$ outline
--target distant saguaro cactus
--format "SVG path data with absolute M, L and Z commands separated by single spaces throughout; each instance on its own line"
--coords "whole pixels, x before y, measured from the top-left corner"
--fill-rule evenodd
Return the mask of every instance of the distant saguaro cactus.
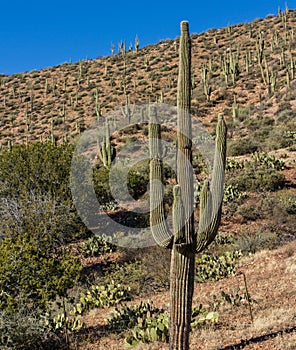
M 205 249 L 214 239 L 220 223 L 222 202 L 224 186 L 224 174 L 226 154 L 226 127 L 223 117 L 219 115 L 217 127 L 214 161 L 211 181 L 206 181 L 201 191 L 200 202 L 199 225 L 196 230 L 194 226 L 194 191 L 192 167 L 192 126 L 190 113 L 191 101 L 191 42 L 189 34 L 188 22 L 182 21 L 181 28 L 177 106 L 178 110 L 177 151 L 177 184 L 174 188 L 173 219 L 173 234 L 169 229 L 165 219 L 164 204 L 162 200 L 164 191 L 162 184 L 163 172 L 160 125 L 155 107 L 150 109 L 150 123 L 149 127 L 150 149 L 150 203 L 151 207 L 150 224 L 153 236 L 158 245 L 172 250 L 171 259 L 170 292 L 170 350 L 188 350 L 192 308 L 192 300 L 194 284 L 195 254 Z
M 98 153 L 99 157 L 103 164 L 105 168 L 110 168 L 112 162 L 113 152 L 113 148 L 111 144 L 110 137 L 110 130 L 108 122 L 106 122 L 105 129 L 105 136 L 102 140 L 98 140 Z

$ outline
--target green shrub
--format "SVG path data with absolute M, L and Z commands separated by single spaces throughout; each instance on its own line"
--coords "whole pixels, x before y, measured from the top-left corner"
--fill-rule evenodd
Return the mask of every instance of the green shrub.
M 275 191 L 284 187 L 285 183 L 285 176 L 281 173 L 275 169 L 271 168 L 266 168 L 265 166 L 261 166 L 256 168 L 251 165 L 250 167 L 246 167 L 243 171 L 234 177 L 229 178 L 227 181 L 229 185 L 237 186 L 239 191 L 253 191 L 257 192 L 266 191 Z
M 128 188 L 129 192 L 134 199 L 139 199 L 143 194 L 147 192 L 147 187 L 149 183 L 149 160 L 145 160 L 143 161 L 138 163 L 132 167 L 128 174 Z
M 237 215 L 241 215 L 243 217 L 244 221 L 255 221 L 259 219 L 261 219 L 265 217 L 265 212 L 262 211 L 260 205 L 250 205 L 246 203 L 241 205 L 237 208 L 236 213 Z
M 259 145 L 251 138 L 244 138 L 237 141 L 230 141 L 229 143 L 227 153 L 228 151 L 228 156 L 238 156 L 252 153 L 258 150 L 259 149 Z
M 17 145 L 13 147 L 11 152 L 5 151 L 0 155 L 0 211 L 3 216 L 0 225 L 0 231 L 9 237 L 13 237 L 18 234 L 26 233 L 36 237 L 39 240 L 41 236 L 47 236 L 48 241 L 51 239 L 57 242 L 64 243 L 80 237 L 85 237 L 87 234 L 87 230 L 77 213 L 73 203 L 69 183 L 70 170 L 73 153 L 73 145 L 64 144 L 57 146 L 50 143 L 34 143 L 27 145 Z
M 264 129 L 270 130 L 274 124 L 274 119 L 273 119 L 269 117 L 260 117 L 258 118 L 253 118 L 247 119 L 249 120 L 245 122 L 245 126 L 249 129 L 253 131 L 257 131 L 259 128 L 259 130 Z
M 131 294 L 139 294 L 143 287 L 145 283 L 147 277 L 143 269 L 143 265 L 140 260 L 131 261 L 120 263 L 112 263 L 105 272 L 105 276 L 101 279 L 101 283 L 106 284 L 112 283 L 113 280 L 115 284 L 119 284 L 130 289 Z
M 253 254 L 263 249 L 270 249 L 274 247 L 276 245 L 277 241 L 277 235 L 269 231 L 265 231 L 249 232 L 250 231 L 241 233 L 234 244 L 236 249 L 238 249 L 244 254 L 251 253 Z
M 48 327 L 41 314 L 37 313 L 37 312 L 27 308 L 22 307 L 12 313 L 4 311 L 0 311 L 0 349 L 7 350 L 13 350 L 17 349 L 26 350 L 37 350 L 42 349 L 46 350 L 57 349 L 67 349 L 64 338 L 52 331 L 51 327 Z
M 116 199 L 121 198 L 119 199 L 123 200 L 127 199 L 126 195 L 123 191 L 123 184 L 127 183 L 128 194 L 135 199 L 140 198 L 147 190 L 147 186 L 149 182 L 149 164 L 145 161 L 135 165 L 126 174 L 126 168 L 119 164 L 115 165 L 112 169 L 112 177 L 110 181 L 110 170 L 104 167 L 99 168 L 94 170 L 94 187 L 98 200 L 100 204 L 104 204 L 112 202 Z M 113 198 L 110 186 L 111 181 L 112 187 L 112 191 L 118 198 Z
M 278 192 L 275 199 L 276 202 L 284 212 L 283 215 L 287 215 L 285 214 L 291 215 L 295 215 L 296 213 L 296 194 L 291 191 L 284 191 L 282 192 Z
M 22 305 L 29 304 L 33 307 L 38 307 L 42 309 L 46 309 L 51 301 L 54 301 L 57 296 L 66 296 L 68 289 L 72 287 L 79 279 L 82 267 L 78 259 L 66 252 L 61 252 L 59 256 L 51 257 L 36 246 L 27 241 L 23 237 L 19 237 L 15 240 L 8 238 L 4 239 L 0 245 L 1 252 L 0 259 L 0 289 L 2 293 L 0 301 L 0 309 L 5 310 L 16 310 Z
M 14 239 L 19 236 L 25 237 L 33 244 L 38 245 L 38 247 L 51 253 L 56 250 L 62 245 L 78 238 L 86 236 L 86 231 L 77 216 L 77 213 L 65 202 L 59 201 L 50 196 L 29 194 L 29 196 L 16 198 L 7 197 L 0 200 L 0 211 L 1 215 L 0 226 L 0 231 L 3 235 Z
M 12 152 L 4 151 L 0 156 L 0 177 L 1 181 L 0 192 L 0 197 L 13 197 L 26 196 L 30 193 L 37 195 L 45 195 L 62 201 L 71 199 L 71 194 L 69 186 L 69 180 L 71 163 L 74 149 L 73 145 L 64 143 L 59 146 L 54 145 L 49 143 L 34 143 L 27 145 L 16 145 L 12 147 Z
M 113 280 L 117 283 L 130 288 L 132 294 L 141 295 L 146 295 L 151 293 L 169 288 L 170 255 L 170 251 L 156 246 L 155 247 L 143 248 L 135 250 L 131 250 L 125 253 L 125 261 L 120 263 L 113 263 L 108 266 L 108 268 L 104 269 L 104 276 L 98 280 L 99 282 L 105 284 L 109 283 Z
M 94 174 L 93 178 L 94 182 L 94 189 L 100 204 L 114 203 L 117 199 L 124 200 L 129 200 L 129 196 L 136 200 L 142 197 L 147 191 L 149 180 L 149 160 L 144 160 L 135 164 L 129 169 L 121 163 L 116 163 L 112 168 L 112 172 L 110 175 L 110 170 L 104 167 L 96 168 L 94 170 Z M 167 179 L 174 175 L 167 165 L 164 168 L 164 178 Z M 124 192 L 127 190 L 122 185 L 126 183 L 128 193 Z M 128 165 L 131 159 L 126 159 Z M 118 198 L 113 198 L 112 194 L 113 193 Z M 112 193 L 111 192 L 110 182 L 112 186 Z
M 100 204 L 101 205 L 115 201 L 111 193 L 109 182 L 109 169 L 106 167 L 101 167 L 99 168 L 95 168 L 93 172 L 93 184 L 95 193 Z

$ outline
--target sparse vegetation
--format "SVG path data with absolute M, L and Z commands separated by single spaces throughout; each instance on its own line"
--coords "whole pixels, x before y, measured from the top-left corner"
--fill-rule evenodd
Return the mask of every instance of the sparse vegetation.
M 139 349 L 166 349 L 169 335 L 168 319 L 170 253 L 158 247 L 131 249 L 115 247 L 102 230 L 99 236 L 91 234 L 76 211 L 69 186 L 70 168 L 76 141 L 94 120 L 99 119 L 105 126 L 105 116 L 119 106 L 121 117 L 132 118 L 135 113 L 134 106 L 150 100 L 176 105 L 179 38 L 141 48 L 135 41 L 135 50 L 128 50 L 122 43 L 120 52 L 107 56 L 9 76 L 0 75 L 0 326 L 0 349 L 93 349 L 123 349 L 128 345 L 138 345 Z M 296 11 L 284 10 L 273 16 L 246 24 L 234 25 L 192 35 L 192 97 L 191 112 L 214 137 L 218 114 L 223 110 L 228 127 L 228 142 L 222 222 L 216 238 L 203 254 L 196 257 L 194 306 L 191 327 L 191 349 L 199 349 L 230 348 L 294 349 L 295 345 L 295 288 L 295 252 L 296 224 L 295 167 L 296 135 L 295 126 L 296 88 L 295 59 L 296 55 L 295 34 Z M 95 192 L 102 209 L 124 226 L 149 227 L 149 213 L 140 214 L 124 210 L 113 197 L 109 184 L 111 162 L 122 147 L 147 139 L 149 131 L 148 125 L 138 123 L 100 140 L 92 178 Z M 127 175 L 129 195 L 139 204 L 149 198 L 149 161 L 143 160 L 132 167 Z M 201 188 L 208 173 L 206 162 L 195 152 L 193 157 L 196 180 L 196 204 L 198 208 Z M 165 215 L 170 215 L 176 174 L 164 164 L 165 198 Z M 247 275 L 254 317 L 252 324 L 246 308 L 246 297 L 241 272 Z M 175 134 L 168 128 L 162 130 L 165 141 L 174 142 Z M 196 214 L 195 223 L 201 219 Z

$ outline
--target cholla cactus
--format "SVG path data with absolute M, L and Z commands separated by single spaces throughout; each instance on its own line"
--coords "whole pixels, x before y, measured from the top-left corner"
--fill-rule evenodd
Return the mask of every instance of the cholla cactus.
M 212 177 L 211 181 L 206 181 L 201 191 L 200 200 L 199 228 L 194 228 L 194 191 L 192 167 L 192 138 L 190 109 L 191 103 L 191 43 L 187 21 L 182 21 L 181 28 L 178 88 L 177 105 L 178 109 L 177 152 L 177 179 L 178 183 L 174 188 L 173 219 L 173 234 L 169 229 L 165 219 L 164 205 L 162 201 L 163 195 L 163 188 L 162 184 L 163 172 L 160 126 L 158 122 L 155 108 L 151 107 L 149 132 L 150 144 L 150 204 L 152 209 L 150 215 L 150 225 L 153 236 L 158 245 L 172 250 L 171 258 L 170 297 L 170 350 L 188 350 L 192 308 L 192 301 L 194 282 L 195 254 L 205 249 L 214 239 L 217 233 L 221 217 L 221 209 L 224 186 L 224 175 L 226 152 L 226 127 L 223 117 L 219 115 L 216 134 L 215 154 Z

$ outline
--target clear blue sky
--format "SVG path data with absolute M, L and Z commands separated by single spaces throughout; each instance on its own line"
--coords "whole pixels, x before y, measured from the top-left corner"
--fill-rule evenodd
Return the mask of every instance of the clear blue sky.
M 218 28 L 233 24 L 249 22 L 257 18 L 264 18 L 269 14 L 277 14 L 279 5 L 283 11 L 287 1 L 273 0 L 202 1 L 194 0 L 172 1 L 160 0 L 137 0 L 114 1 L 87 0 L 83 1 L 63 0 L 40 1 L 34 0 L 6 0 L 1 2 L 0 35 L 0 73 L 10 74 L 49 67 L 66 62 L 73 61 L 107 55 L 111 54 L 111 42 L 115 45 L 117 51 L 118 43 L 122 40 L 126 40 L 127 45 L 132 44 L 137 33 L 140 41 L 140 46 L 156 43 L 163 39 L 174 38 L 179 34 L 179 22 L 184 19 L 189 20 L 191 34 L 195 32 L 199 33 L 211 28 Z M 289 9 L 296 9 L 296 0 L 287 0 Z

